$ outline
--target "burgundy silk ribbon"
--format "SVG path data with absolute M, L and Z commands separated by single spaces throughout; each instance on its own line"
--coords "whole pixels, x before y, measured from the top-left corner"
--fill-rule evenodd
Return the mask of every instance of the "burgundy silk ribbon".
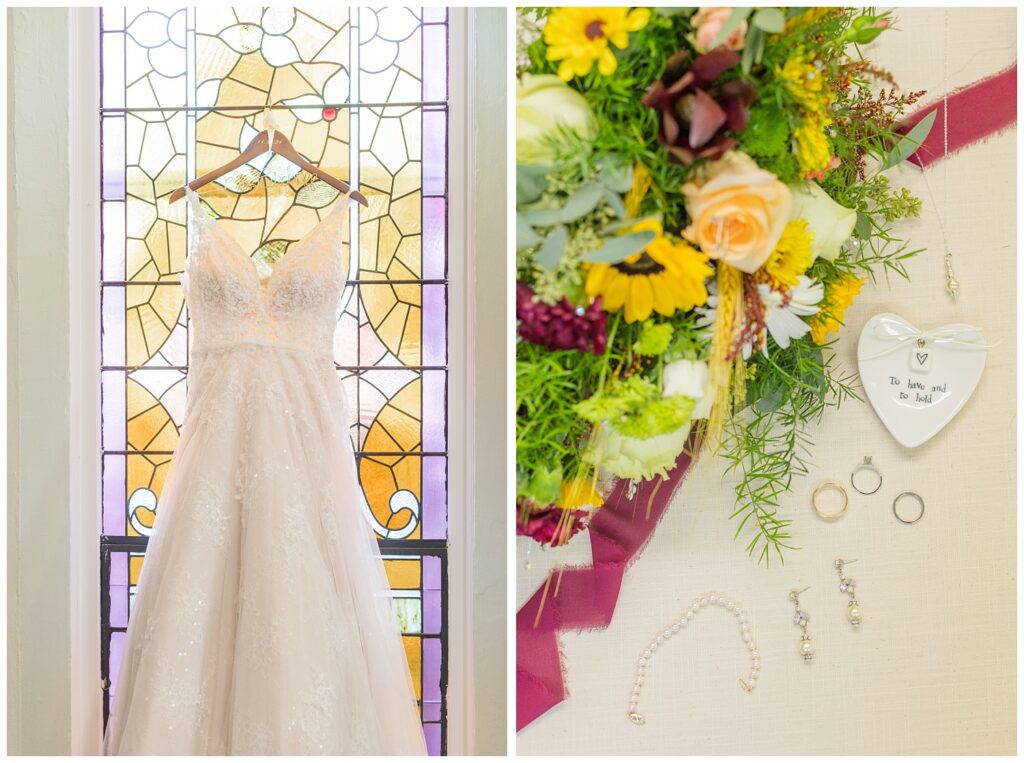
M 949 94 L 947 98 L 921 108 L 908 117 L 898 131 L 904 134 L 932 111 L 936 111 L 936 119 L 926 139 L 914 154 L 909 157 L 909 161 L 923 168 L 941 159 L 944 152 L 944 101 L 948 103 L 948 153 L 952 154 L 961 149 L 1005 129 L 1016 122 L 1017 66 L 1015 61 L 1011 66 L 996 74 Z
M 605 628 L 611 623 L 625 570 L 645 547 L 665 511 L 676 488 L 688 472 L 697 448 L 695 437 L 692 433 L 686 447 L 668 476 L 639 484 L 633 498 L 627 498 L 628 481 L 619 481 L 600 510 L 595 513 L 589 527 L 593 561 L 590 567 L 563 567 L 551 571 L 547 580 L 517 613 L 517 732 L 568 697 L 558 641 L 559 631 Z

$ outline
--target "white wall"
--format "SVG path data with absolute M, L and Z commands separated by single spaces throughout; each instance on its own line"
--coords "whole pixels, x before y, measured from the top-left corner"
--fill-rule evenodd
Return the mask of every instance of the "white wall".
M 471 109 L 477 120 L 472 124 L 471 187 L 476 189 L 472 204 L 475 212 L 469 256 L 473 259 L 474 279 L 470 285 L 475 339 L 474 346 L 475 426 L 477 446 L 474 499 L 469 507 L 475 524 L 472 576 L 475 684 L 474 727 L 475 743 L 470 751 L 479 754 L 504 754 L 506 749 L 506 628 L 507 614 L 506 573 L 508 514 L 505 504 L 506 460 L 506 351 L 505 332 L 506 298 L 506 145 L 507 141 L 506 86 L 508 80 L 506 11 L 503 7 L 470 10 L 476 35 L 472 38 Z
M 71 731 L 69 617 L 69 441 L 68 232 L 69 213 L 67 72 L 68 68 L 68 9 L 8 9 L 9 123 L 8 146 L 8 587 L 8 753 L 59 754 L 69 751 Z

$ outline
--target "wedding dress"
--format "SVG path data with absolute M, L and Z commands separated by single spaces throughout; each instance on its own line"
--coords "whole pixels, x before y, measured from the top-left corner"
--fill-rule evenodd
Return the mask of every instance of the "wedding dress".
M 166 481 L 134 601 L 103 746 L 104 754 L 426 754 L 426 748 L 408 665 L 376 539 L 361 512 L 345 395 L 333 361 L 333 337 L 344 276 L 338 250 L 348 195 L 278 261 L 264 284 L 252 259 L 200 205 L 197 195 L 188 189 L 192 222 L 183 282 L 191 320 L 188 404 L 171 472 Z

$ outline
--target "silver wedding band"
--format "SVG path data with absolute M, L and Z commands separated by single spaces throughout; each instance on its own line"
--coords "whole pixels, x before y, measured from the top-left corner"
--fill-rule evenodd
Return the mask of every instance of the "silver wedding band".
M 901 523 L 909 525 L 918 522 L 923 516 L 925 509 L 925 504 L 921 496 L 911 491 L 906 491 L 901 493 L 894 499 L 892 507 L 894 515 Z M 904 519 L 899 513 L 897 508 L 899 501 L 906 497 L 912 497 L 920 504 L 920 512 L 914 519 Z

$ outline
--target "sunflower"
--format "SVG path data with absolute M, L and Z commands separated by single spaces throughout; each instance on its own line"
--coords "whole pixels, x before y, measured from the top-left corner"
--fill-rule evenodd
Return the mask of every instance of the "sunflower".
M 851 275 L 847 275 L 835 282 L 827 285 L 825 296 L 820 311 L 810 320 L 811 330 L 811 338 L 818 345 L 824 344 L 827 338 L 827 334 L 839 331 L 845 311 L 851 304 L 865 282 L 863 278 L 858 278 Z
M 787 224 L 771 255 L 761 268 L 775 286 L 790 287 L 797 285 L 798 279 L 810 266 L 814 259 L 811 254 L 812 235 L 808 230 L 807 220 L 794 219 Z
M 602 307 L 610 313 L 624 306 L 626 321 L 630 323 L 648 318 L 653 310 L 664 316 L 671 316 L 678 309 L 688 310 L 707 303 L 708 294 L 705 282 L 714 272 L 705 254 L 685 243 L 676 242 L 664 235 L 661 223 L 656 220 L 646 220 L 635 224 L 627 232 L 652 231 L 656 235 L 645 250 L 614 264 L 597 263 L 590 266 L 585 287 L 589 298 L 602 297 Z
M 650 17 L 650 10 L 642 8 L 632 9 L 621 7 L 562 7 L 551 13 L 544 29 L 544 41 L 548 47 L 546 55 L 548 61 L 561 61 L 558 70 L 558 76 L 565 81 L 588 74 L 596 61 L 600 73 L 605 76 L 611 75 L 617 67 L 617 59 L 609 46 L 609 42 L 622 50 L 628 45 L 629 33 L 638 31 L 646 26 Z

